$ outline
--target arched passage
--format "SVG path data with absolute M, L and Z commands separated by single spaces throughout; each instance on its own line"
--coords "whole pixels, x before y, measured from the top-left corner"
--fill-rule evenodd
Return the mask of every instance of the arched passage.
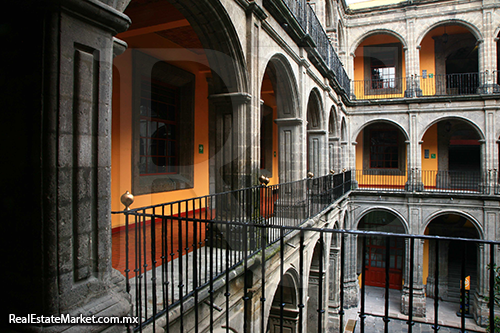
M 323 239 L 320 238 L 316 244 L 314 250 L 309 271 L 308 290 L 308 297 L 306 306 L 307 310 L 307 333 L 313 333 L 318 332 L 318 327 L 324 327 L 325 321 L 324 311 L 326 298 L 325 296 L 325 266 L 325 252 Z M 322 233 L 320 237 L 324 237 Z
M 449 241 L 444 240 L 439 242 L 438 258 L 439 266 L 439 292 L 438 297 L 446 301 L 458 303 L 460 298 L 460 285 L 462 264 L 465 264 L 465 276 L 470 276 L 470 296 L 476 291 L 478 286 L 478 260 L 479 250 L 477 244 L 469 242 Z M 432 218 L 425 230 L 425 234 L 437 236 L 455 237 L 476 239 L 480 239 L 480 234 L 471 218 L 466 215 L 453 212 L 440 214 Z M 424 257 L 428 255 L 428 277 L 423 281 L 427 283 L 427 295 L 430 297 L 435 297 L 435 288 L 436 282 L 435 278 L 436 266 L 436 241 L 426 241 L 424 247 L 428 246 L 427 255 L 424 250 Z
M 326 132 L 324 128 L 323 111 L 321 98 L 317 89 L 313 89 L 309 96 L 307 107 L 307 170 L 313 173 L 316 178 L 324 174 L 324 148 L 326 136 Z
M 390 96 L 393 97 L 403 97 L 406 89 L 406 80 L 402 79 L 406 76 L 405 53 L 402 39 L 398 38 L 399 36 L 393 33 L 382 31 L 372 33 L 361 41 L 354 52 L 355 56 L 354 61 L 354 81 L 353 92 L 356 99 L 386 98 Z
M 298 305 L 298 301 L 299 297 L 298 292 L 298 283 L 295 271 L 289 270 L 284 275 L 274 295 L 268 319 L 267 332 L 272 333 L 277 333 L 282 332 L 282 327 L 284 332 L 294 333 L 298 332 L 298 316 L 299 312 Z M 282 303 L 284 305 L 282 310 L 281 307 Z
M 366 276 L 365 277 L 366 285 L 380 287 L 385 287 L 385 273 L 386 241 L 386 237 L 368 237 L 366 241 L 366 252 L 363 260 L 362 241 L 358 237 L 358 272 L 360 272 L 364 260 Z M 358 230 L 386 232 L 397 233 L 401 234 L 405 233 L 405 228 L 400 218 L 393 213 L 386 210 L 374 210 L 363 216 L 358 224 Z M 405 262 L 405 242 L 403 238 L 395 237 L 389 237 L 390 247 L 390 263 L 389 286 L 393 289 L 401 289 Z
M 175 200 L 175 191 L 190 188 L 199 195 L 217 192 L 251 185 L 249 177 L 237 177 L 236 174 L 250 174 L 249 163 L 241 163 L 241 159 L 247 159 L 246 146 L 250 143 L 233 131 L 232 124 L 245 115 L 248 101 L 246 64 L 238 37 L 231 21 L 220 2 L 206 1 L 145 1 L 131 0 L 124 13 L 133 20 L 129 30 L 116 36 L 128 43 L 128 49 L 113 61 L 120 73 L 120 85 L 113 89 L 114 101 L 121 99 L 120 103 L 113 103 L 113 141 L 119 142 L 118 151 L 112 154 L 112 181 L 119 185 L 118 193 L 112 193 L 111 198 L 117 198 L 126 190 L 130 190 L 136 195 L 156 195 L 147 202 L 151 203 Z M 120 201 L 112 199 L 113 209 L 119 209 Z M 208 27 L 202 22 L 212 22 Z
M 479 48 L 476 37 L 469 27 L 459 22 L 444 22 L 436 26 L 426 33 L 420 44 L 420 63 L 421 73 L 420 87 L 424 96 L 433 95 L 454 95 L 475 94 L 480 84 L 479 69 Z
M 426 131 L 422 139 L 422 180 L 426 189 L 446 189 L 469 190 L 479 190 L 481 178 L 483 148 L 480 142 L 482 136 L 475 126 L 465 120 L 457 118 L 447 118 L 438 121 L 430 126 Z
M 338 124 L 336 110 L 332 105 L 329 116 L 328 127 L 328 142 L 329 170 L 334 171 L 338 170 L 338 158 L 339 160 L 338 151 L 339 139 L 338 128 Z
M 261 114 L 261 166 L 269 172 L 272 170 L 272 184 L 289 182 L 301 178 L 301 163 L 297 157 L 300 151 L 298 151 L 299 141 L 300 122 L 297 117 L 299 113 L 299 99 L 295 77 L 288 61 L 283 55 L 274 55 L 269 61 L 264 72 L 261 88 L 261 98 L 263 102 Z
M 407 136 L 400 126 L 391 122 L 383 121 L 374 121 L 362 129 L 359 133 L 356 140 L 356 179 L 360 187 L 401 189 L 403 190 L 407 180 L 407 148 L 406 146 Z

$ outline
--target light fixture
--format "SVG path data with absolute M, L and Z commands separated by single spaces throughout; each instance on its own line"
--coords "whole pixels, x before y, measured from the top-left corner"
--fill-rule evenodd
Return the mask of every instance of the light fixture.
M 446 44 L 448 41 L 448 34 L 446 32 L 446 24 L 444 27 L 444 34 L 442 36 L 442 40 L 443 44 Z
M 446 132 L 450 132 L 452 125 L 448 120 L 445 124 L 445 128 Z

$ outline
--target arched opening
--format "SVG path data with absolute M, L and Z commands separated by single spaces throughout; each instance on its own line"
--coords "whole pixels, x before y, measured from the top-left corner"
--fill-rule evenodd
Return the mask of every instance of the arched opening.
M 267 325 L 267 332 L 272 333 L 277 333 L 282 332 L 282 327 L 284 332 L 294 333 L 298 332 L 298 318 L 299 314 L 298 305 L 298 288 L 296 284 L 297 283 L 290 271 L 288 271 L 283 277 L 274 295 Z M 284 305 L 282 310 L 280 305 Z
M 325 298 L 325 274 L 324 270 L 326 266 L 325 263 L 325 250 L 323 247 L 323 241 L 320 239 L 315 246 L 309 271 L 307 308 L 307 333 L 314 333 L 318 332 L 318 326 L 323 326 L 324 322 L 324 316 L 323 314 Z
M 348 151 L 347 146 L 348 142 L 347 131 L 347 127 L 346 123 L 345 118 L 342 118 L 340 133 L 341 146 L 340 157 L 340 161 L 339 169 L 346 169 L 349 167 L 348 162 L 348 158 L 347 153 Z
M 271 78 L 274 75 L 270 74 L 272 65 L 267 67 L 267 69 L 264 75 L 261 88 L 261 100 L 264 102 L 261 104 L 260 143 L 260 172 L 265 176 L 270 178 L 271 184 L 275 184 L 279 183 L 279 176 L 277 170 L 278 166 L 277 145 L 277 125 L 273 122 L 277 117 L 277 106 L 275 92 Z
M 406 89 L 406 80 L 402 79 L 406 76 L 405 59 L 405 53 L 401 40 L 392 35 L 382 33 L 378 33 L 370 36 L 364 39 L 355 50 L 354 67 L 354 94 L 356 99 L 388 98 L 389 97 L 403 97 Z
M 244 177 L 235 177 L 242 157 L 235 158 L 234 148 L 242 143 L 231 129 L 247 100 L 245 64 L 235 30 L 220 3 L 208 1 L 185 1 L 181 2 L 132 0 L 124 12 L 133 21 L 128 31 L 118 34 L 117 38 L 126 42 L 129 48 L 112 60 L 118 74 L 113 78 L 111 177 L 111 210 L 119 211 L 123 208 L 118 198 L 127 190 L 136 196 L 136 206 L 145 206 L 174 201 L 244 186 Z M 125 263 L 122 249 L 124 245 L 124 216 L 112 215 L 113 239 L 113 266 L 123 272 Z M 187 216 L 193 213 L 187 205 L 178 209 Z M 161 223 L 151 223 L 148 228 L 161 228 Z M 209 27 L 202 27 L 199 22 L 214 22 Z M 157 265 L 162 263 L 159 252 L 156 259 Z M 153 263 L 148 263 L 148 267 L 154 267 Z
M 439 270 L 439 289 L 438 297 L 444 301 L 459 303 L 460 299 L 460 287 L 462 264 L 465 264 L 465 277 L 470 276 L 470 295 L 472 296 L 477 289 L 478 285 L 478 257 L 479 251 L 476 243 L 469 242 L 449 241 L 443 240 L 439 242 L 438 254 Z M 480 239 L 479 233 L 473 222 L 465 216 L 454 213 L 442 214 L 432 219 L 426 228 L 425 233 L 427 235 Z M 424 246 L 424 262 L 427 261 L 428 265 L 427 274 L 424 269 L 423 281 L 427 283 L 427 296 L 431 297 L 435 297 L 436 248 L 436 241 L 425 241 Z
M 395 190 L 403 190 L 407 180 L 407 160 L 406 137 L 402 130 L 393 124 L 385 122 L 375 122 L 365 127 L 358 135 L 356 141 L 356 179 L 360 187 L 380 189 L 378 188 L 389 188 Z
M 480 135 L 477 130 L 470 124 L 463 120 L 450 118 L 439 121 L 428 128 L 423 137 L 422 150 L 422 180 L 426 189 L 445 189 L 468 190 L 479 190 L 481 178 L 481 153 Z
M 366 286 L 385 287 L 386 247 L 386 237 L 380 237 L 375 236 L 366 238 L 366 253 L 364 254 L 365 276 Z M 382 210 L 375 210 L 363 216 L 358 225 L 358 230 L 385 232 L 404 234 L 405 229 L 400 219 L 394 214 L 390 212 Z M 389 272 L 389 288 L 401 290 L 402 288 L 403 273 L 405 264 L 405 242 L 403 238 L 397 237 L 389 237 L 390 247 Z M 358 273 L 362 271 L 363 258 L 362 243 L 361 239 L 358 239 Z
M 309 97 L 307 107 L 307 122 L 308 120 L 307 129 L 307 170 L 313 173 L 316 178 L 323 175 L 323 149 L 326 131 L 323 129 L 322 108 L 322 103 L 318 91 L 313 89 Z
M 329 171 L 337 171 L 338 168 L 336 164 L 338 159 L 337 152 L 338 154 L 338 146 L 339 140 L 337 128 L 337 119 L 335 109 L 336 108 L 332 107 L 330 112 L 328 124 L 328 141 Z
M 303 178 L 300 161 L 293 157 L 300 152 L 296 150 L 299 146 L 297 141 L 300 123 L 297 119 L 299 100 L 296 87 L 296 82 L 289 64 L 285 57 L 281 55 L 274 55 L 267 64 L 263 77 L 261 88 L 261 98 L 263 102 L 261 109 L 261 165 L 271 176 L 271 184 L 283 183 Z
M 429 31 L 422 40 L 420 51 L 420 62 L 421 74 L 420 87 L 424 96 L 433 95 L 454 95 L 475 94 L 480 84 L 478 57 L 479 50 L 476 37 L 464 26 L 454 23 L 444 23 Z

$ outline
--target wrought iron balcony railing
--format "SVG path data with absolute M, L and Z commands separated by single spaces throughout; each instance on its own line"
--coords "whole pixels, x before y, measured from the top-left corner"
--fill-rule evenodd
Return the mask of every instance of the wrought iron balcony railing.
M 397 192 L 412 191 L 422 192 L 476 194 L 495 195 L 500 194 L 499 173 L 496 169 L 483 172 L 475 171 L 452 171 L 414 170 L 384 169 L 367 169 L 365 170 L 355 170 L 353 180 L 356 184 L 357 190 L 371 190 Z
M 347 97 L 351 95 L 350 80 L 322 25 L 312 8 L 306 0 L 264 0 L 264 5 L 287 32 L 298 44 L 305 47 L 312 62 L 324 76 L 337 82 L 338 86 L 344 91 Z
M 414 76 L 398 78 L 384 78 L 365 80 L 356 80 L 352 82 L 352 93 L 351 98 L 357 100 L 388 99 L 439 96 L 459 96 L 500 93 L 500 87 L 497 81 L 498 74 L 494 73 L 483 72 L 479 73 L 466 73 L 420 76 Z
M 439 281 L 449 279 L 440 272 L 439 257 L 440 245 L 454 240 L 466 244 L 461 255 L 463 268 L 468 249 L 482 248 L 486 262 L 493 266 L 500 242 L 481 240 L 349 230 L 332 229 L 303 222 L 319 214 L 349 192 L 352 186 L 351 171 L 340 174 L 270 186 L 261 186 L 174 202 L 118 212 L 125 222 L 124 241 L 117 250 L 113 243 L 113 252 L 118 251 L 125 262 L 121 270 L 126 279 L 126 287 L 133 300 L 133 315 L 139 318 L 140 324 L 131 328 L 135 331 L 162 329 L 179 332 L 218 331 L 222 328 L 229 332 L 231 327 L 240 326 L 242 332 L 269 332 L 265 319 L 273 322 L 275 330 L 310 331 L 310 325 L 316 331 L 323 331 L 328 319 L 327 312 L 337 317 L 341 333 L 348 318 L 345 303 L 345 287 L 352 284 L 346 274 L 347 264 L 347 256 L 352 257 L 352 245 L 345 244 L 345 240 L 361 242 L 361 258 L 366 258 L 368 237 L 377 237 L 387 240 L 380 246 L 382 253 L 385 245 L 385 254 L 380 257 L 380 266 L 385 275 L 384 313 L 367 308 L 366 262 L 361 264 L 360 304 L 355 319 L 359 322 L 360 332 L 369 332 L 365 322 L 369 319 L 377 322 L 379 331 L 390 328 L 393 322 L 401 320 L 407 323 L 409 333 L 413 326 L 429 326 L 435 332 L 448 324 L 440 319 L 440 304 Z M 408 304 L 414 304 L 414 289 L 420 285 L 414 278 L 419 275 L 413 262 L 421 249 L 416 240 L 433 242 L 436 267 L 429 276 L 433 279 L 434 315 L 432 323 L 419 321 L 411 305 L 404 315 L 389 312 L 390 285 L 395 280 L 390 270 L 393 239 L 404 239 L 407 245 L 405 250 L 409 259 L 404 287 L 408 295 Z M 312 238 L 322 246 L 330 239 L 338 254 L 338 285 L 331 292 L 337 300 L 333 309 L 326 305 L 325 293 L 327 280 L 319 273 L 314 284 L 317 289 L 307 287 L 307 270 L 311 269 L 305 258 L 306 245 Z M 268 280 L 269 273 L 283 280 L 287 259 L 295 250 L 297 255 L 298 283 L 295 296 L 286 295 L 283 286 L 271 294 L 277 283 Z M 485 286 L 492 305 L 495 275 L 493 270 L 483 272 Z M 327 270 L 326 251 L 320 250 L 316 257 L 319 272 Z M 454 327 L 474 331 L 466 322 L 464 313 Z M 249 317 L 254 308 L 259 308 L 259 320 L 251 321 Z M 235 318 L 234 301 L 242 305 L 240 316 Z M 486 318 L 495 318 L 495 307 L 491 306 Z M 308 299 L 315 299 L 314 308 L 306 304 Z M 241 277 L 240 284 L 231 284 L 230 280 Z M 256 284 L 261 297 L 254 297 Z M 462 269 L 460 278 L 464 280 L 466 272 Z M 271 263 L 274 271 L 267 272 Z M 461 308 L 469 306 L 462 301 Z M 254 274 L 253 279 L 245 278 Z M 290 299 L 296 299 L 292 305 Z
M 253 258 L 259 251 L 264 251 L 267 246 L 279 242 L 288 233 L 332 204 L 351 190 L 351 171 L 343 173 L 269 186 L 259 186 L 190 199 L 127 210 L 112 213 L 122 215 L 124 226 L 121 248 L 117 248 L 121 244 L 113 244 L 114 252 L 120 252 L 121 263 L 112 264 L 125 274 L 127 291 L 132 295 L 135 316 L 139 318 L 138 330 L 162 316 L 168 316 L 168 310 L 179 306 L 181 314 L 189 299 L 196 303 L 206 298 L 207 290 L 214 290 L 218 278 L 225 277 L 228 282 L 230 273 Z M 268 228 L 272 226 L 287 226 L 291 229 Z

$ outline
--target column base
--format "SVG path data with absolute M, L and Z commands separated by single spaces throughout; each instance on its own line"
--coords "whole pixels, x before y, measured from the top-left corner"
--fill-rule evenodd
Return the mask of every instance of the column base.
M 348 309 L 350 308 L 357 307 L 359 303 L 359 287 L 357 279 L 356 281 L 352 281 L 344 283 L 344 309 Z
M 426 317 L 426 299 L 423 288 L 413 289 L 413 317 Z M 409 288 L 404 287 L 401 297 L 401 313 L 407 315 L 409 314 Z
M 489 311 L 488 302 L 485 301 L 484 298 L 475 293 L 472 300 L 472 307 L 471 311 L 475 321 L 476 321 L 477 325 L 484 327 L 486 327 L 489 323 Z M 495 315 L 498 316 L 497 311 L 495 311 Z

